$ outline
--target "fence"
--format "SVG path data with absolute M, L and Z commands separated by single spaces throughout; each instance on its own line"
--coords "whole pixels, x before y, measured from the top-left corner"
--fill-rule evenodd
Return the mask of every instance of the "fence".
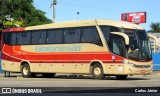
M 156 70 L 160 70 L 160 53 L 154 53 L 152 54 L 153 62 L 153 70 L 158 71 Z

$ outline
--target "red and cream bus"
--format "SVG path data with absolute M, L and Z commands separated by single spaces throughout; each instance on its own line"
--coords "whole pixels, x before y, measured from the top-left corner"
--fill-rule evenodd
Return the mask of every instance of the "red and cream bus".
M 41 73 L 45 76 L 53 76 L 57 73 L 78 74 L 91 74 L 94 79 L 102 79 L 106 76 L 116 76 L 117 79 L 126 79 L 128 75 L 148 75 L 152 73 L 152 61 L 151 50 L 149 41 L 149 37 L 144 29 L 136 24 L 132 24 L 127 22 L 106 20 L 85 20 L 87 21 L 82 21 L 62 22 L 50 24 L 21 28 L 15 28 L 7 29 L 3 30 L 2 35 L 2 69 L 7 72 L 21 72 L 23 77 L 27 78 Z

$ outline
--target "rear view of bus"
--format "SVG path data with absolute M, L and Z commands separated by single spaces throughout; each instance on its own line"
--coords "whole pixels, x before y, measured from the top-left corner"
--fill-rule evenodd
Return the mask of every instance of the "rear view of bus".
M 120 21 L 102 20 L 87 20 L 85 21 L 79 21 L 56 23 L 50 24 L 23 28 L 9 29 L 3 31 L 2 38 L 2 70 L 10 72 L 21 72 L 23 77 L 27 78 L 35 75 L 40 73 L 47 76 L 52 76 L 57 73 L 78 74 L 83 74 L 92 75 L 94 79 L 102 79 L 106 76 L 116 76 L 117 79 L 126 79 L 128 75 L 148 75 L 152 73 L 152 55 L 149 39 L 149 37 L 144 29 L 138 25 Z

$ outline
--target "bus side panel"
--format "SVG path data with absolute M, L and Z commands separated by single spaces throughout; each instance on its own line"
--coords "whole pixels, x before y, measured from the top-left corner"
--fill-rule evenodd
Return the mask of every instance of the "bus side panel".
M 124 72 L 124 64 L 122 63 L 118 63 L 114 62 L 112 63 L 104 63 L 105 71 L 104 70 L 105 74 L 123 74 Z
M 82 67 L 83 65 L 79 63 L 57 63 L 59 64 L 55 63 L 54 64 L 50 64 L 51 67 L 49 69 L 50 72 L 55 71 L 53 72 L 62 73 L 81 73 L 82 71 Z
M 6 60 L 2 60 L 2 70 L 6 71 L 15 72 L 20 72 L 20 63 L 19 62 L 15 62 Z
M 15 58 L 18 57 L 16 56 L 21 54 L 17 53 L 19 54 L 15 53 L 13 50 L 13 48 L 14 47 L 10 46 L 4 44 L 3 46 L 2 53 L 2 70 L 7 71 L 16 72 L 20 72 L 20 65 L 21 59 L 19 58 Z
M 104 58 L 106 59 L 108 59 L 112 57 L 106 54 L 110 54 L 106 51 L 107 49 L 107 48 L 93 44 L 89 44 L 89 43 L 87 44 L 57 44 L 39 45 L 30 45 L 22 46 L 21 49 L 22 54 L 21 55 L 22 58 L 29 61 L 30 63 L 31 71 L 37 73 L 35 72 L 40 72 L 40 73 L 44 72 L 55 73 L 88 73 L 91 71 L 87 70 L 90 68 L 90 61 L 94 60 L 99 58 L 100 60 Z M 68 51 L 65 51 L 64 49 L 66 48 L 72 48 Z M 105 58 L 105 57 L 109 56 L 109 58 Z M 69 49 L 65 49 L 67 50 Z
M 48 73 L 48 66 L 49 68 L 48 64 L 44 63 L 45 64 L 39 63 L 30 63 L 30 66 L 31 72 L 44 73 Z
M 39 73 L 88 73 L 86 69 L 87 64 L 79 63 L 31 63 L 30 66 L 32 72 Z

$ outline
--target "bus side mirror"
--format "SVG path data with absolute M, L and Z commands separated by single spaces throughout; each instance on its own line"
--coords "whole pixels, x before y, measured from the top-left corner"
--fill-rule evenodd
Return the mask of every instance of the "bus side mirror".
M 159 40 L 156 36 L 149 34 L 148 33 L 148 37 L 155 40 L 155 46 L 158 47 L 159 47 Z
M 124 34 L 126 33 L 118 32 L 111 32 L 111 34 L 113 34 L 118 35 L 123 37 L 125 41 L 125 45 L 129 45 L 129 39 L 128 35 Z

